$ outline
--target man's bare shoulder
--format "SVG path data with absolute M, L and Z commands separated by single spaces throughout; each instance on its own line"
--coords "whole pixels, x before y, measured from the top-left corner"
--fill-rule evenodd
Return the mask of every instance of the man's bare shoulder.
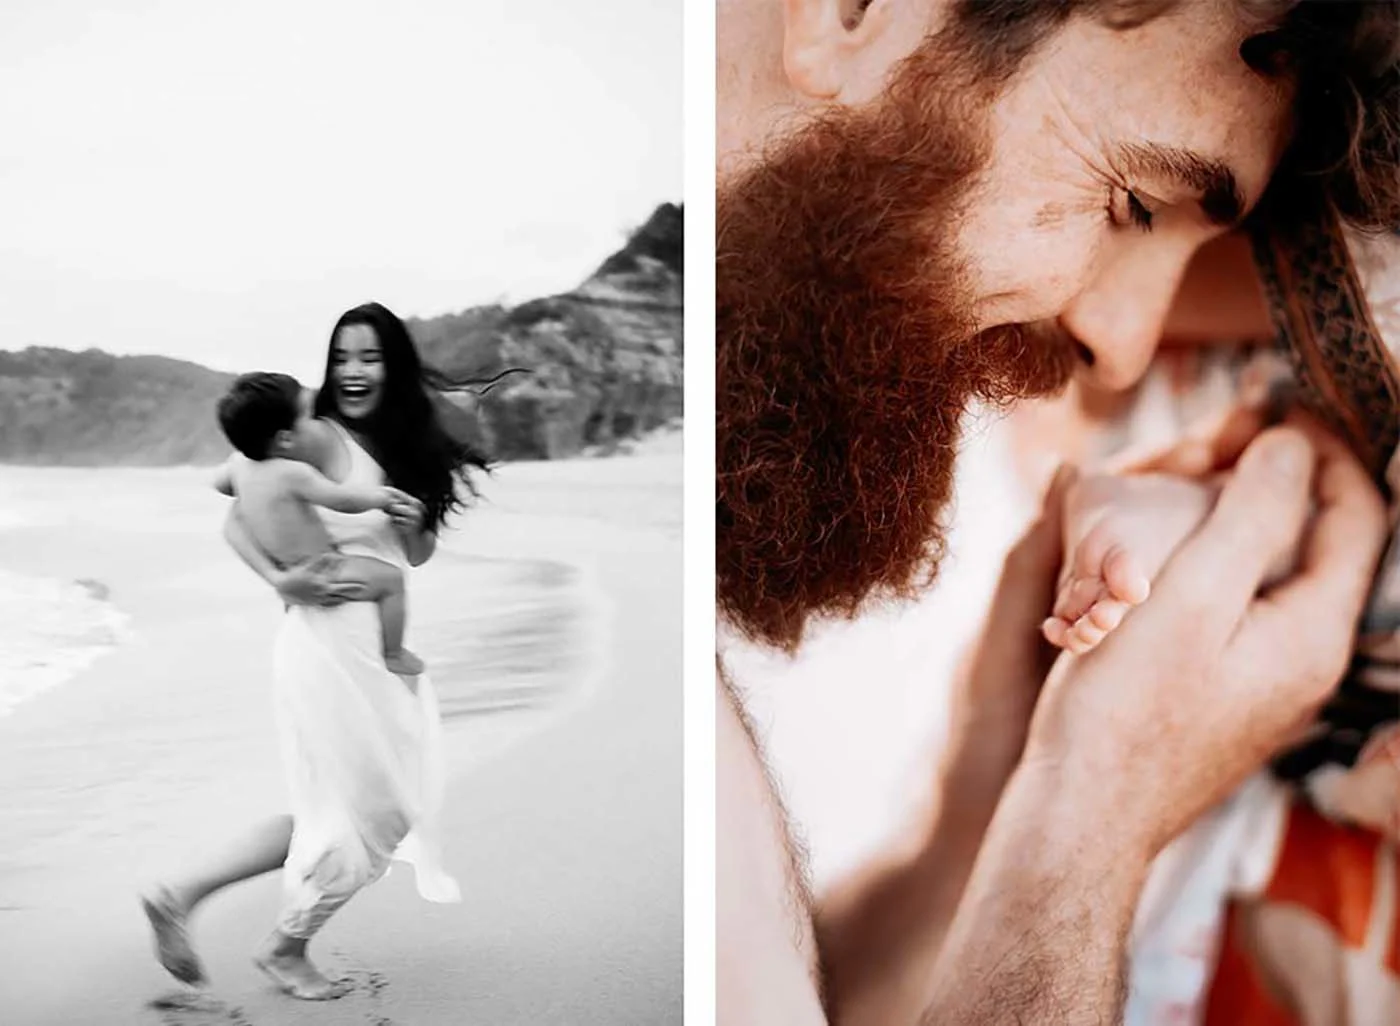
M 716 821 L 717 989 L 718 1021 L 726 1026 L 753 1023 L 823 1024 L 826 1020 L 820 1003 L 817 953 L 813 935 L 809 893 L 791 843 L 782 804 L 764 766 L 756 738 L 746 721 L 740 697 L 717 671 L 716 715 L 717 757 Z

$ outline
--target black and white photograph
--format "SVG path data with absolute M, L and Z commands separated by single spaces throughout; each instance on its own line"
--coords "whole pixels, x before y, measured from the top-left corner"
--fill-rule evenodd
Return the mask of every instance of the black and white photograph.
M 683 46 L 681 0 L 459 2 L 7 0 L 0 16 L 0 1022 L 17 1026 L 187 1026 L 679 1023 L 682 1015 Z

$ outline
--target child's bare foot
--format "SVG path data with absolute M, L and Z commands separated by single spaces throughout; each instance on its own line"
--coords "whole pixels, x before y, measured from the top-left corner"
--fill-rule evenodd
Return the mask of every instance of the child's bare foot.
M 1080 479 L 1067 494 L 1065 512 L 1065 561 L 1053 614 L 1041 627 L 1048 641 L 1077 654 L 1089 651 L 1120 624 L 1129 609 L 1148 599 L 1151 583 L 1180 543 L 1203 521 L 1214 504 L 1218 490 L 1199 481 L 1162 475 L 1094 475 Z
M 275 932 L 253 956 L 254 964 L 274 981 L 286 993 L 301 1000 L 332 1000 L 342 996 L 349 990 L 344 981 L 333 980 L 325 976 L 305 955 L 305 942 L 295 942 Z
M 400 649 L 395 652 L 385 652 L 385 664 L 390 671 L 400 676 L 407 677 L 416 677 L 424 671 L 425 665 L 421 659 L 407 649 Z
M 156 954 L 160 964 L 178 980 L 191 985 L 202 985 L 206 980 L 202 966 L 189 939 L 187 928 L 188 912 L 167 888 L 162 886 L 151 889 L 140 896 L 141 904 L 152 929 Z

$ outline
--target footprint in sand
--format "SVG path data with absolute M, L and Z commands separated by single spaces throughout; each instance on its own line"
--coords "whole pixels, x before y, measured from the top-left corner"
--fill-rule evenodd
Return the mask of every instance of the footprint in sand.
M 255 1026 L 239 1006 L 229 1004 L 209 994 L 195 991 L 180 990 L 157 997 L 149 1003 L 149 1007 L 159 1012 L 163 1026 Z
M 161 1026 L 256 1026 L 242 1008 L 222 1000 L 207 992 L 181 989 L 169 992 L 150 1000 L 148 1007 L 159 1013 Z M 370 1026 L 397 1026 L 393 1021 L 378 1010 L 379 998 L 388 986 L 387 976 L 374 970 L 342 967 L 345 959 L 338 957 L 336 966 L 327 972 L 344 987 L 344 994 L 333 1003 L 345 1018 L 359 1011 Z M 333 951 L 332 956 L 340 956 L 339 952 Z M 346 1021 L 338 1016 L 336 1021 Z
M 359 1011 L 365 1015 L 365 1021 L 372 1026 L 396 1026 L 393 1020 L 378 1011 L 379 998 L 388 986 L 388 979 L 383 973 L 357 966 L 347 958 L 342 950 L 333 948 L 329 951 L 334 967 L 330 972 L 346 989 L 344 995 L 335 1002 L 337 1008 L 346 1012 Z
M 339 976 L 349 988 L 349 993 L 338 1002 L 342 1005 L 348 1001 L 353 1004 L 357 998 L 371 1006 L 366 1011 L 373 1026 L 393 1026 L 392 1021 L 386 1017 L 374 1013 L 380 997 L 388 984 L 387 978 L 382 974 L 371 970 L 352 969 L 340 972 Z

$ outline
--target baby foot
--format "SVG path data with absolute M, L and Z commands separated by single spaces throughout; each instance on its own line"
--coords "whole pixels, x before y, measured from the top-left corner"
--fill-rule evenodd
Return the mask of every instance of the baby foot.
M 1041 629 L 1049 642 L 1079 655 L 1090 650 L 1120 624 L 1129 610 L 1147 600 L 1152 582 L 1180 543 L 1205 519 L 1215 501 L 1218 489 L 1198 481 L 1162 475 L 1096 475 L 1083 478 L 1068 493 L 1064 512 L 1065 558 L 1056 604 Z
M 425 665 L 421 659 L 407 649 L 398 649 L 400 650 L 385 653 L 385 664 L 390 671 L 402 677 L 416 677 L 424 672 Z
M 153 932 L 155 949 L 160 964 L 178 980 L 189 985 L 202 985 L 206 980 L 202 966 L 194 950 L 187 931 L 187 911 L 165 887 L 157 887 L 141 895 L 140 900 Z

